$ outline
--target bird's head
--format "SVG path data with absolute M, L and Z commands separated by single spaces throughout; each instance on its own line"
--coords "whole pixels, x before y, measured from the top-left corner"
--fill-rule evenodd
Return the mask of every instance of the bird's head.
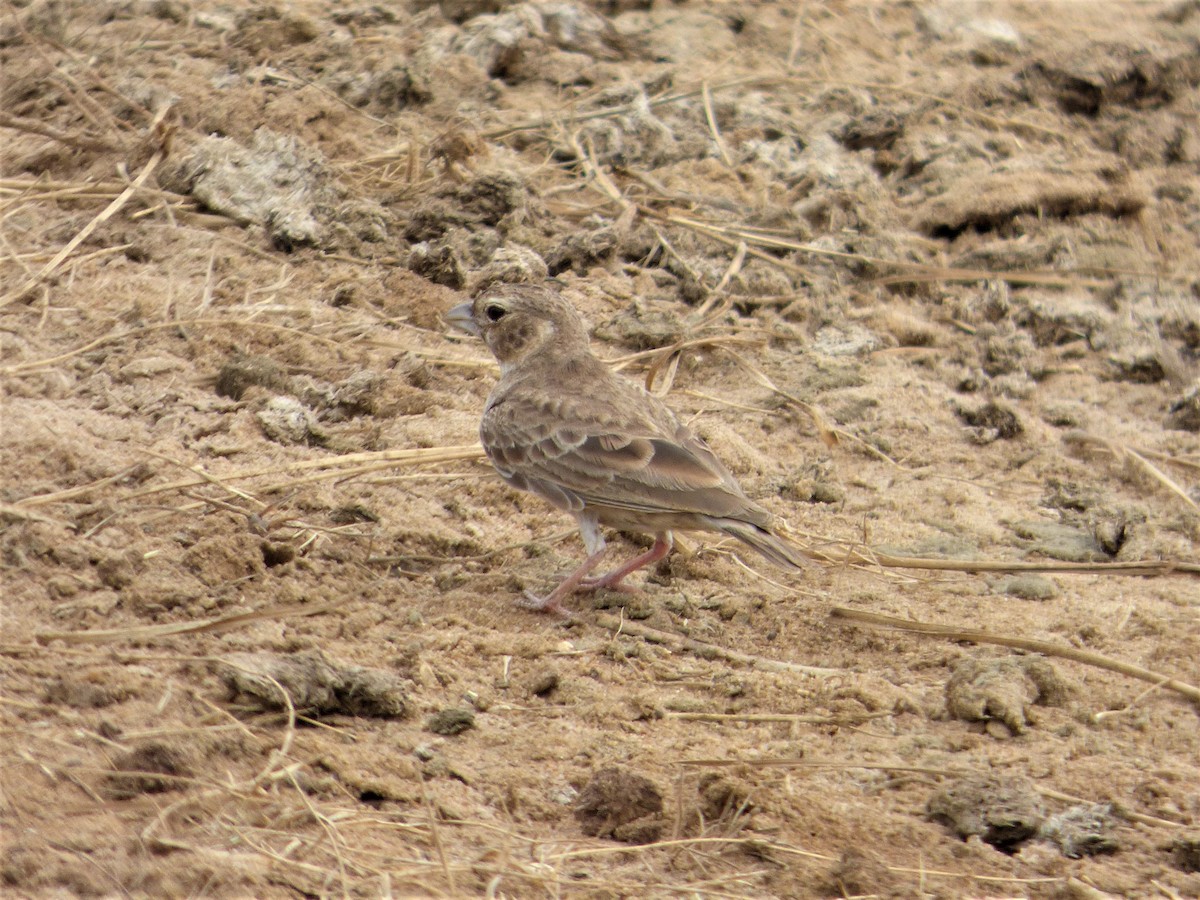
M 550 288 L 526 284 L 502 284 L 489 288 L 473 300 L 454 307 L 446 315 L 448 323 L 461 330 L 482 338 L 504 370 L 532 358 L 549 355 L 588 353 L 588 336 L 584 322 L 572 305 Z

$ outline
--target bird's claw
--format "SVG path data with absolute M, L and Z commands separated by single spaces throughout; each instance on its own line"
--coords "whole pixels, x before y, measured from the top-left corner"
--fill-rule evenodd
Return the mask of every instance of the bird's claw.
M 544 597 L 539 596 L 530 590 L 526 590 L 521 598 L 516 601 L 517 605 L 523 609 L 554 614 L 567 618 L 571 617 L 571 612 L 562 605 L 560 597 L 556 597 L 554 592 Z

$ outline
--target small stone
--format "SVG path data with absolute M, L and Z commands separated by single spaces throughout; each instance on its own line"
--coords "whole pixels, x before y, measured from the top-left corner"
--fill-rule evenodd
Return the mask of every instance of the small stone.
M 425 241 L 413 244 L 405 264 L 411 271 L 435 283 L 454 289 L 462 289 L 466 283 L 466 267 L 453 247 L 445 243 Z
M 892 892 L 898 881 L 897 877 L 880 858 L 863 848 L 852 847 L 845 850 L 839 860 L 831 867 L 823 896 L 903 896 Z
M 1110 362 L 1114 368 L 1116 380 L 1140 384 L 1154 384 L 1166 379 L 1166 373 L 1161 360 L 1156 352 L 1151 351 L 1110 358 Z
M 481 695 L 472 690 L 464 692 L 463 698 L 476 710 L 481 712 L 485 712 L 491 708 L 492 702 L 491 698 L 485 695 Z
M 750 811 L 755 807 L 751 799 L 752 789 L 749 784 L 735 778 L 714 773 L 709 773 L 702 777 L 698 786 L 701 798 L 701 809 L 707 821 L 712 822 L 723 819 L 727 820 Z

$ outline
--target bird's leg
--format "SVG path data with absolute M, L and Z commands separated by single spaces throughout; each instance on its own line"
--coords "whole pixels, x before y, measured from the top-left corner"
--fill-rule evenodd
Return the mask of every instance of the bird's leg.
M 622 584 L 623 579 L 638 569 L 652 564 L 666 557 L 673 547 L 673 537 L 670 531 L 658 533 L 654 544 L 650 550 L 634 558 L 623 565 L 603 575 L 592 578 L 581 578 L 577 589 L 583 590 L 612 589 L 630 592 L 637 590 Z
M 588 573 L 598 565 L 606 553 L 606 546 L 595 516 L 577 512 L 576 517 L 579 525 L 581 536 L 588 554 L 587 558 L 548 595 L 540 598 L 531 591 L 526 591 L 523 599 L 518 601 L 518 605 L 531 610 L 556 613 L 565 616 L 570 616 L 569 610 L 562 606 L 562 601 L 576 591 L 585 580 Z

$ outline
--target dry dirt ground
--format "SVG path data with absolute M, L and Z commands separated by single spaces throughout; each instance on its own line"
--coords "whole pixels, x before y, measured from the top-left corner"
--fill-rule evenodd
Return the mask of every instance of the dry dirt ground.
M 484 896 L 507 897 L 1199 897 L 1200 883 L 1200 553 L 1200 3 L 741 2 L 430 0 L 260 5 L 239 0 L 37 0 L 1 9 L 0 563 L 3 585 L 0 893 L 13 897 Z M 490 281 L 554 277 L 590 321 L 597 352 L 667 396 L 817 560 L 800 578 L 778 573 L 730 544 L 695 539 L 647 576 L 641 594 L 576 597 L 570 622 L 518 608 L 522 589 L 545 590 L 581 556 L 569 520 L 503 485 L 479 457 L 475 426 L 496 371 L 480 344 L 445 332 L 442 312 Z M 952 635 L 917 634 L 852 618 L 864 612 L 949 627 Z M 615 554 L 647 546 L 634 535 L 613 537 Z

